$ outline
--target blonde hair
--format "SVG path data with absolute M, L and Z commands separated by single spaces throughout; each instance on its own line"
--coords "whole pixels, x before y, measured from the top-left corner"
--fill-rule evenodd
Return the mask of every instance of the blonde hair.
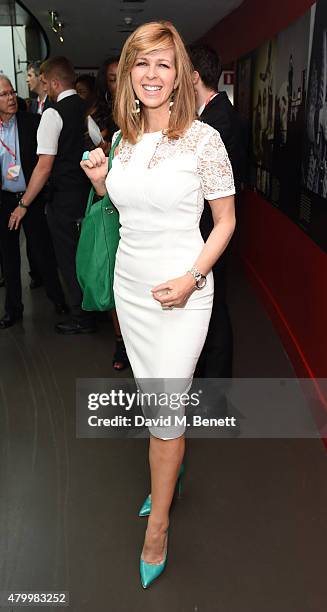
M 190 126 L 195 118 L 195 98 L 192 77 L 193 68 L 183 42 L 175 27 L 170 22 L 164 21 L 147 23 L 137 28 L 126 41 L 121 54 L 117 74 L 117 89 L 115 99 L 113 115 L 116 123 L 121 129 L 123 139 L 128 140 L 131 144 L 135 144 L 144 131 L 144 118 L 141 105 L 140 113 L 136 113 L 135 93 L 132 86 L 131 71 L 139 53 L 148 53 L 173 47 L 175 52 L 176 78 L 174 93 L 174 102 L 168 124 L 167 136 L 172 139 L 176 139 L 183 135 Z

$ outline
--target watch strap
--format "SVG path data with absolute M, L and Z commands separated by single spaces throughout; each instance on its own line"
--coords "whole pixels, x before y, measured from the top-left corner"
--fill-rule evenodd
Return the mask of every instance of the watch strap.
M 28 209 L 28 206 L 24 204 L 23 198 L 21 198 L 18 203 L 18 206 L 21 208 Z
M 196 287 L 199 288 L 199 284 L 198 283 L 203 279 L 205 279 L 206 282 L 206 276 L 201 273 L 194 265 L 188 272 L 192 275 L 195 281 Z

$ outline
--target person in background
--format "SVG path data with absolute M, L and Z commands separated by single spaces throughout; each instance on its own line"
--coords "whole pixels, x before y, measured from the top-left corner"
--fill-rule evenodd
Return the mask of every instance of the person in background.
M 82 292 L 77 279 L 75 259 L 79 235 L 79 225 L 84 215 L 90 188 L 90 184 L 80 167 L 79 163 L 84 149 L 85 118 L 86 106 L 74 89 L 75 77 L 74 69 L 68 59 L 60 55 L 48 60 L 42 64 L 42 77 L 46 83 L 48 94 L 52 104 L 42 115 L 37 135 L 39 160 L 33 172 L 22 201 L 23 206 L 15 209 L 11 218 L 10 225 L 12 229 L 16 229 L 36 197 L 49 180 L 50 192 L 47 210 L 47 218 L 58 264 L 67 288 L 72 314 L 71 319 L 57 324 L 54 329 L 60 334 L 77 334 L 95 332 L 95 322 L 92 314 L 81 309 Z
M 102 135 L 104 143 L 102 149 L 107 153 L 111 144 L 112 137 L 117 128 L 112 116 L 113 106 L 116 90 L 116 75 L 118 66 L 119 58 L 111 58 L 106 60 L 100 67 L 96 78 L 95 87 L 95 100 L 94 104 L 91 108 L 89 114 L 98 126 Z
M 5 281 L 4 280 L 3 267 L 1 251 L 1 247 L 0 249 L 0 288 L 4 286 Z
M 22 111 L 26 112 L 27 110 L 27 105 L 25 99 L 18 96 L 16 96 L 17 100 L 18 110 L 24 112 Z M 3 271 L 3 266 L 1 252 L 1 248 L 0 250 L 0 288 L 3 287 L 5 283 Z
M 95 96 L 95 76 L 88 74 L 82 74 L 76 79 L 75 86 L 77 94 L 84 100 L 88 108 L 94 104 Z
M 102 135 L 103 143 L 100 145 L 107 154 L 111 145 L 112 137 L 117 128 L 112 116 L 113 108 L 117 86 L 117 73 L 119 58 L 115 57 L 106 60 L 99 69 L 96 81 L 96 98 L 94 104 L 89 113 L 98 126 Z M 112 361 L 113 369 L 120 371 L 126 369 L 129 363 L 125 347 L 115 309 L 111 312 L 115 335 L 115 349 Z M 93 150 L 94 144 L 92 143 L 89 148 Z
M 42 115 L 43 111 L 50 106 L 50 102 L 47 94 L 46 87 L 41 75 L 40 70 L 41 62 L 32 62 L 28 65 L 27 78 L 27 83 L 29 90 L 32 94 L 36 94 L 36 97 L 31 99 L 29 110 L 31 113 Z
M 111 97 L 112 101 L 114 102 L 115 97 L 117 89 L 117 74 L 119 61 L 119 57 L 115 57 L 106 61 L 108 61 L 108 63 L 106 72 L 107 82 L 107 87 Z
M 50 103 L 47 93 L 45 84 L 42 79 L 42 75 L 40 71 L 41 62 L 36 61 L 29 63 L 27 71 L 27 78 L 26 80 L 30 93 L 37 97 L 31 98 L 28 109 L 30 113 L 41 115 L 44 110 L 49 107 Z M 41 275 L 37 268 L 35 261 L 33 259 L 28 239 L 26 239 L 26 253 L 30 269 L 29 274 L 31 278 L 30 285 L 30 289 L 33 290 L 43 285 L 42 282 Z M 52 243 L 50 249 L 53 251 Z M 52 255 L 54 258 L 54 253 Z
M 24 98 L 17 96 L 17 100 L 18 108 L 19 111 L 26 112 L 28 109 L 26 101 Z
M 20 241 L 19 231 L 11 232 L 8 226 L 13 218 L 13 210 L 22 210 L 26 213 L 23 200 L 27 184 L 37 163 L 36 149 L 37 145 L 36 136 L 39 123 L 39 116 L 24 112 L 18 111 L 17 97 L 10 81 L 6 76 L 0 74 L 0 175 L 1 181 L 0 204 L 0 246 L 2 257 L 6 294 L 5 301 L 5 314 L 0 321 L 0 330 L 10 327 L 23 317 L 21 274 Z M 39 271 L 49 299 L 54 303 L 56 312 L 62 314 L 68 311 L 55 264 L 49 253 L 50 238 L 44 211 L 45 202 L 44 194 L 41 189 L 23 221 L 24 231 L 29 242 L 32 255 Z
M 18 111 L 27 111 L 27 106 L 26 101 L 22 98 L 18 96 L 16 96 L 17 98 Z M 4 286 L 5 283 L 3 271 L 3 265 L 2 261 L 1 248 L 0 250 L 0 288 Z
M 218 131 L 226 148 L 232 166 L 236 193 L 239 193 L 241 185 L 241 171 L 243 156 L 243 150 L 241 126 L 238 116 L 226 93 L 218 91 L 218 84 L 222 71 L 222 67 L 220 59 L 216 52 L 206 45 L 193 45 L 189 50 L 190 58 L 194 68 L 193 80 L 196 99 L 197 113 L 201 121 L 205 122 Z M 198 362 L 196 373 L 196 377 L 217 378 L 232 378 L 233 350 L 233 332 L 226 299 L 227 290 L 226 265 L 231 248 L 230 244 L 213 267 L 215 289 L 213 307 L 207 338 Z M 206 200 L 199 228 L 205 241 L 213 228 L 213 220 L 210 206 Z

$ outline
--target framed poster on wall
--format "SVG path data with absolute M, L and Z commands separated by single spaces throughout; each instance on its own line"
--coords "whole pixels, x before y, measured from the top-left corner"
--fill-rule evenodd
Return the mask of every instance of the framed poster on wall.
M 327 3 L 323 0 L 319 0 L 316 4 L 310 61 L 305 122 L 302 173 L 302 191 L 300 201 L 299 221 L 304 230 L 327 252 Z
M 271 201 L 291 218 L 297 222 L 299 217 L 299 207 L 301 187 L 300 177 L 301 173 L 303 141 L 305 125 L 305 113 L 306 87 L 309 47 L 311 11 L 309 11 L 288 28 L 277 36 L 276 81 L 275 120 L 272 177 L 272 188 Z
M 251 54 L 240 59 L 237 66 L 236 107 L 242 117 L 248 120 L 251 126 L 248 184 L 295 222 L 322 248 L 327 251 L 327 0 L 319 0 L 312 8 L 286 29 Z
M 253 90 L 252 103 L 252 148 L 251 181 L 252 186 L 267 199 L 271 200 L 271 183 L 273 155 L 275 110 L 276 70 L 276 38 L 266 42 L 255 52 L 254 61 L 252 92 Z

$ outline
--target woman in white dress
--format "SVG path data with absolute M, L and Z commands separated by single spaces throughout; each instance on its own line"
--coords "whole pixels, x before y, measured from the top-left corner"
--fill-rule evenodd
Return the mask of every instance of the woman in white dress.
M 209 126 L 195 119 L 195 101 L 192 80 L 192 68 L 182 40 L 173 25 L 166 21 L 142 25 L 126 40 L 119 63 L 114 117 L 122 132 L 122 140 L 116 152 L 111 171 L 107 175 L 108 161 L 101 149 L 95 149 L 81 165 L 92 182 L 98 195 L 103 196 L 107 190 L 120 215 L 121 235 L 116 261 L 114 287 L 117 313 L 133 373 L 142 388 L 142 379 L 162 381 L 166 389 L 173 379 L 181 381 L 179 391 L 188 391 L 207 334 L 213 299 L 213 280 L 211 268 L 227 246 L 235 228 L 233 176 L 230 163 L 219 133 Z M 184 455 L 184 426 L 165 429 L 150 427 L 149 457 L 151 473 L 151 496 L 146 501 L 150 513 L 140 563 L 141 582 L 145 588 L 163 571 L 166 561 L 169 511 Z M 205 198 L 211 203 L 214 227 L 205 245 L 200 234 L 199 223 Z

